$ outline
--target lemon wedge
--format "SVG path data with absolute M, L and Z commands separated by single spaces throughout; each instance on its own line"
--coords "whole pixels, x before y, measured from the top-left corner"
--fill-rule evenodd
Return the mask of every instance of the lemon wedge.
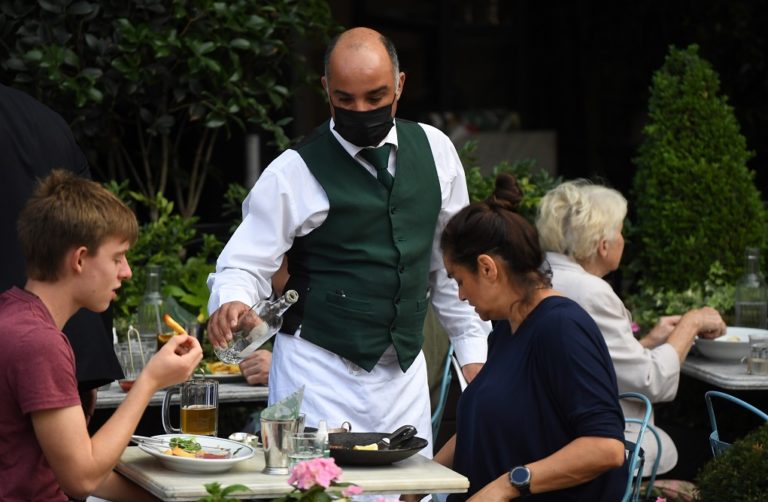
M 375 442 L 371 444 L 365 445 L 356 445 L 352 448 L 355 450 L 370 450 L 374 451 L 378 450 L 378 446 Z

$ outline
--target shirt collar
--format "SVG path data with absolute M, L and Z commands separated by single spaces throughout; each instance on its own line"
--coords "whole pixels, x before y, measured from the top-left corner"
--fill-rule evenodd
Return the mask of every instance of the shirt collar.
M 561 268 L 568 269 L 578 270 L 579 271 L 584 272 L 583 267 L 571 257 L 560 253 L 552 252 L 546 252 L 546 259 L 552 267 L 556 266 Z
M 351 143 L 342 137 L 334 128 L 335 123 L 332 117 L 329 123 L 330 130 L 331 132 L 339 143 L 350 156 L 354 158 L 358 155 L 360 151 L 368 147 L 360 147 Z M 382 146 L 387 143 L 393 145 L 396 151 L 398 147 L 398 141 L 396 129 L 396 119 L 393 119 L 395 124 L 390 130 L 387 135 L 376 147 Z

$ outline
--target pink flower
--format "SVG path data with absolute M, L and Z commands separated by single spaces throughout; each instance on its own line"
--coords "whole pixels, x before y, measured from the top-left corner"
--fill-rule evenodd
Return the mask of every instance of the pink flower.
M 318 458 L 307 461 L 303 461 L 293 467 L 288 483 L 302 490 L 306 490 L 316 485 L 328 488 L 333 481 L 338 481 L 343 471 L 337 466 L 333 458 Z
M 640 329 L 640 327 L 636 322 L 632 322 L 631 325 L 631 329 L 633 334 L 637 333 Z M 666 500 L 662 500 L 661 502 L 666 502 Z
M 362 488 L 356 485 L 350 485 L 342 490 L 341 493 L 343 497 L 348 497 L 361 494 L 364 490 Z
M 654 502 L 667 502 L 666 498 L 662 497 L 657 497 L 656 501 Z

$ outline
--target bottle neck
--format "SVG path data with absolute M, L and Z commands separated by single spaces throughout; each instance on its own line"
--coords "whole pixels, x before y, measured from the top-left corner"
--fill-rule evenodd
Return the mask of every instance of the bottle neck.
M 285 312 L 289 308 L 296 302 L 298 298 L 298 294 L 293 290 L 289 290 L 282 296 L 277 299 L 268 306 L 268 310 L 272 313 L 277 316 L 282 316 Z
M 145 295 L 160 295 L 160 288 L 161 284 L 160 277 L 160 272 L 159 267 L 155 266 L 150 266 L 147 274 L 147 278 L 145 291 Z
M 750 254 L 746 258 L 746 274 L 753 274 L 757 275 L 760 273 L 759 260 L 759 256 Z

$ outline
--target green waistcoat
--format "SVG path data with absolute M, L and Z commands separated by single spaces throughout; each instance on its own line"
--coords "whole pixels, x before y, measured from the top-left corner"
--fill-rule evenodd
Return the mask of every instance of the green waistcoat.
M 329 200 L 329 212 L 323 224 L 305 237 L 297 238 L 288 254 L 289 281 L 286 287 L 296 289 L 300 296 L 300 303 L 287 311 L 285 324 L 289 333 L 300 324 L 302 338 L 350 360 L 370 372 L 390 343 L 396 348 L 400 368 L 405 371 L 420 352 L 423 340 L 422 329 L 428 302 L 428 277 L 432 244 L 441 203 L 441 193 L 435 165 L 426 135 L 419 124 L 398 119 L 396 124 L 398 139 L 396 172 L 391 194 L 371 174 L 346 152 L 331 133 L 327 122 L 296 149 L 324 190 Z

